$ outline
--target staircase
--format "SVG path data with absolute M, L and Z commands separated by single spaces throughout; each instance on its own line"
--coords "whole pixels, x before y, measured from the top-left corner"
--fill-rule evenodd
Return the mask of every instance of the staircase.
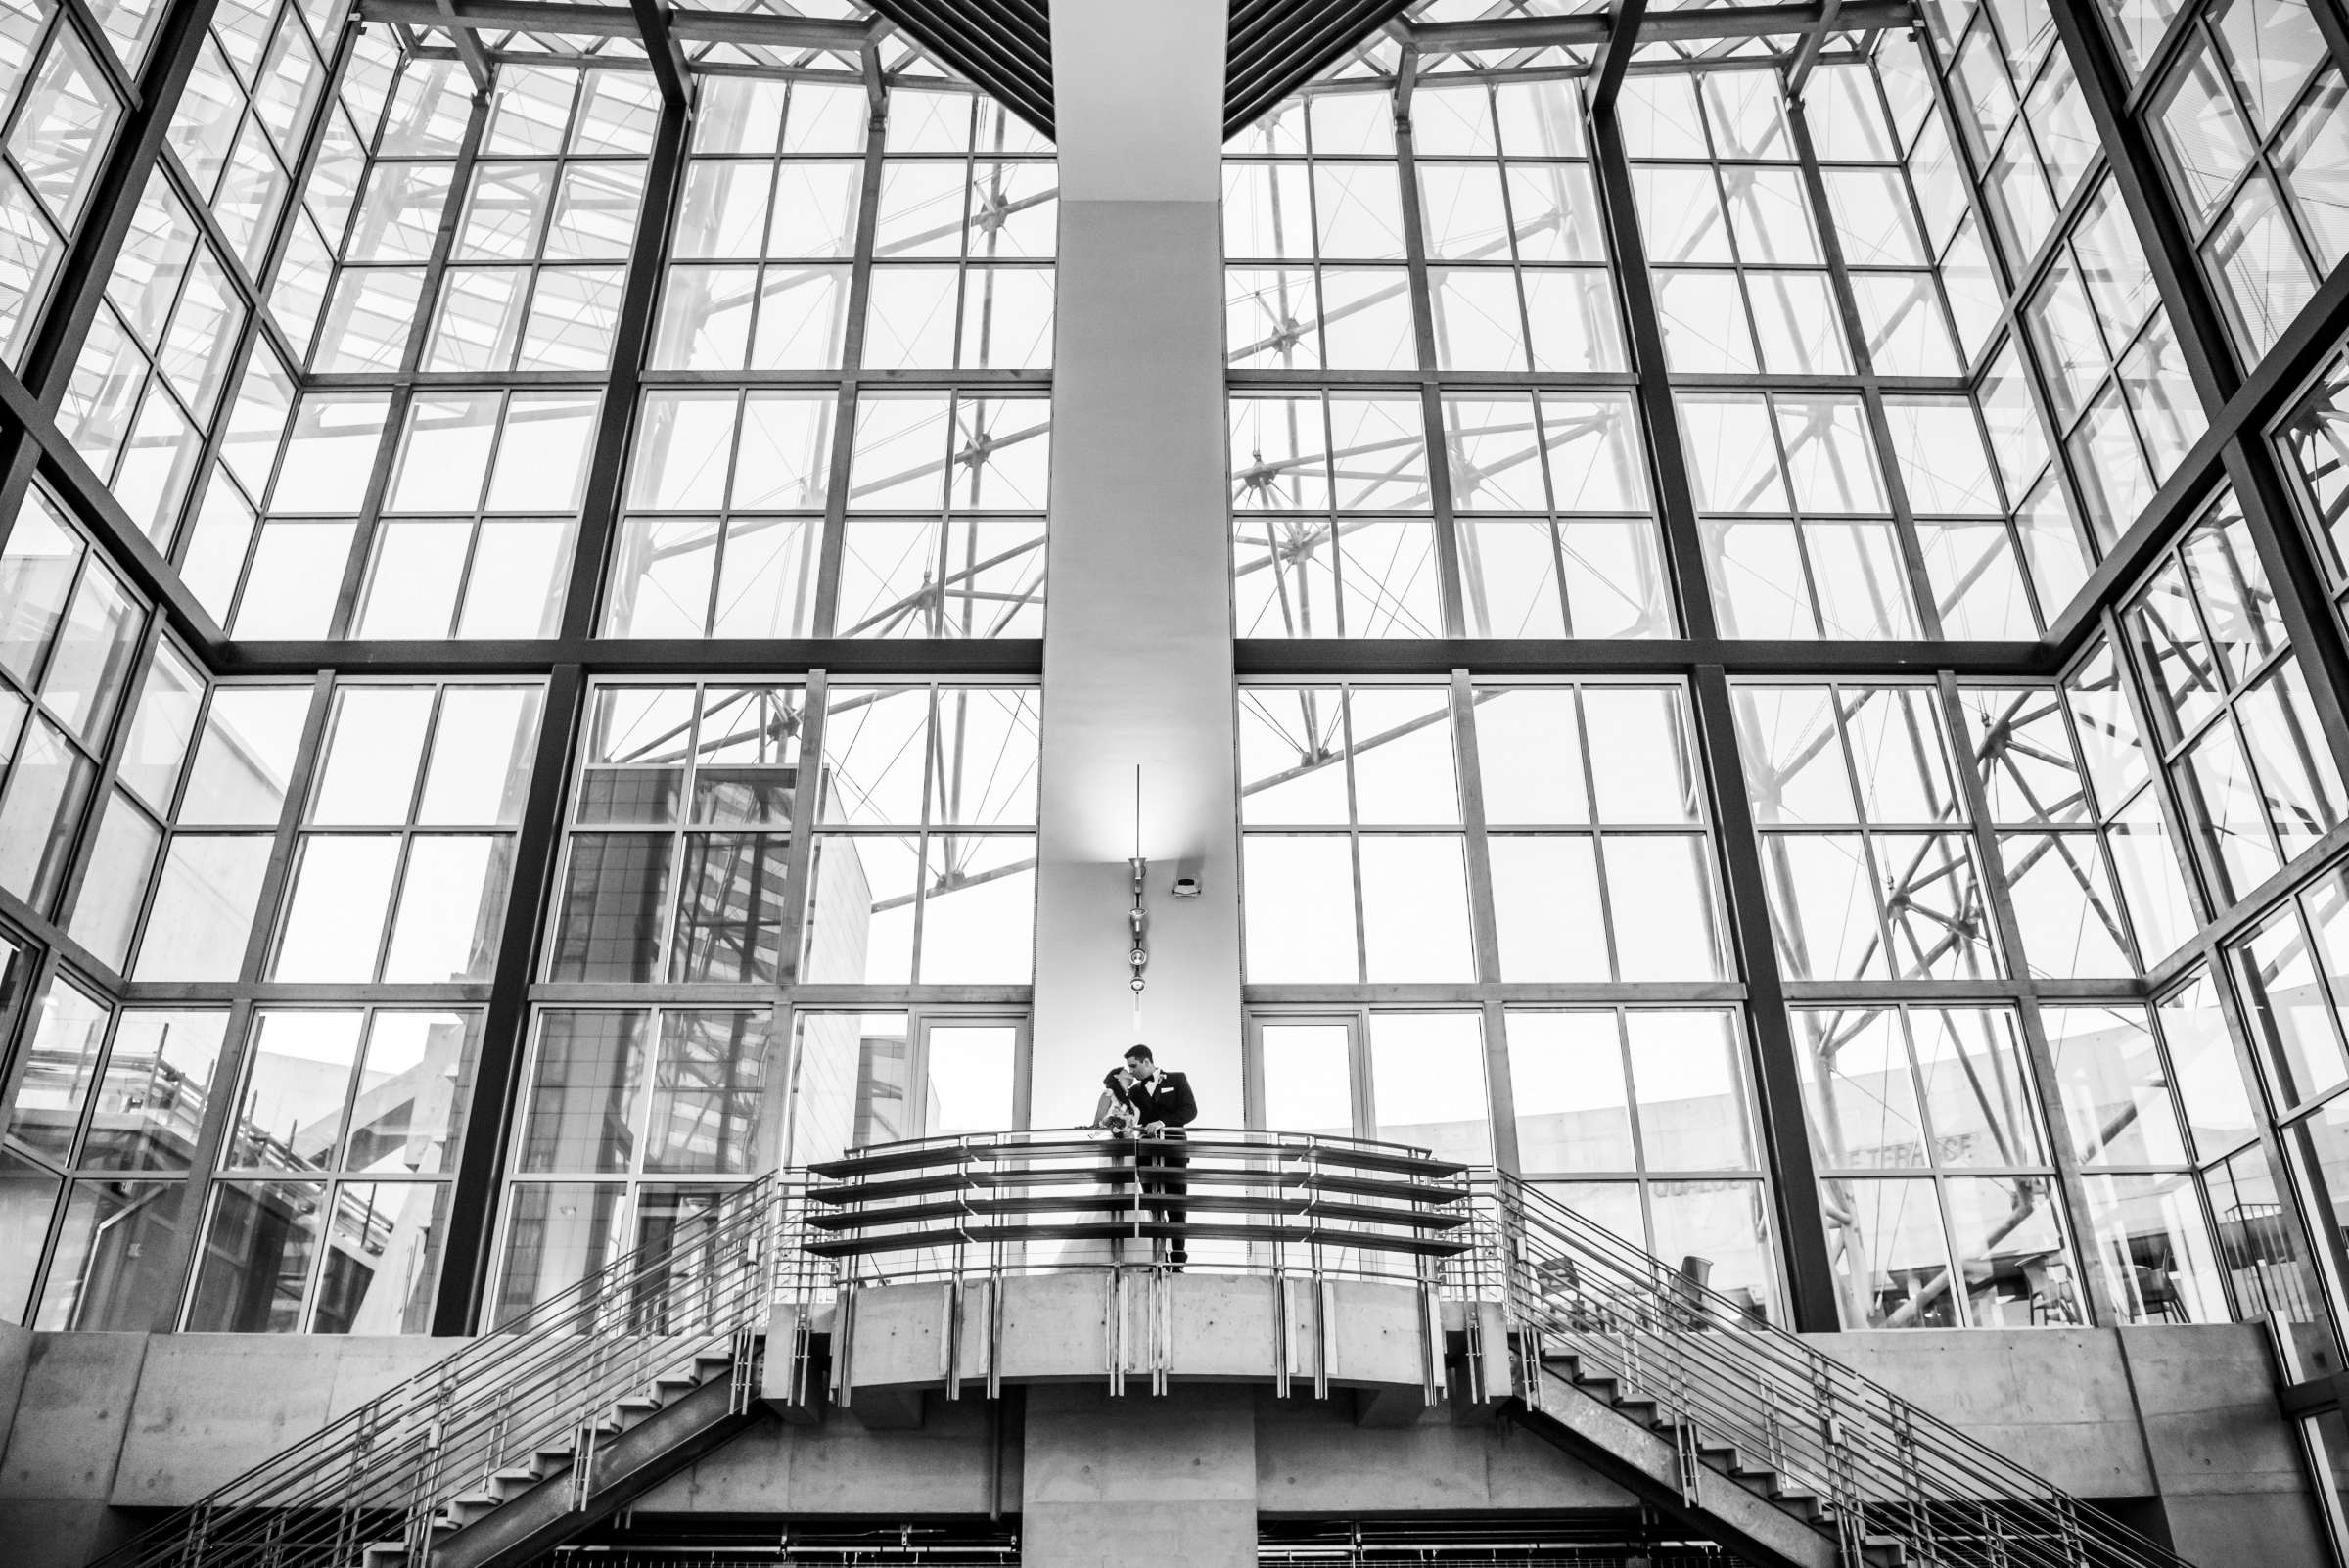
M 1681 1524 L 1760 1568 L 2183 1568 L 2181 1560 L 1815 1349 L 1510 1176 L 1487 1170 L 1470 1178 L 1466 1250 L 1444 1255 L 1439 1287 L 1467 1310 L 1466 1391 Z M 121 1568 L 517 1568 L 599 1522 L 760 1418 L 761 1354 L 788 1357 L 795 1388 L 812 1377 L 811 1307 L 835 1287 L 833 1266 L 813 1253 L 805 1179 L 784 1172 L 745 1187 L 171 1516 L 102 1563 Z M 792 1334 L 761 1352 L 761 1340 L 778 1299 L 797 1303 Z
M 271 1568 L 500 1568 L 525 1563 L 602 1519 L 762 1417 L 759 1401 L 760 1337 L 779 1287 L 800 1268 L 795 1237 L 803 1204 L 798 1185 L 778 1174 L 732 1192 L 668 1235 L 579 1281 L 168 1518 L 102 1561 L 104 1568 L 189 1568 L 266 1563 Z
M 1693 1531 L 1711 1536 L 1735 1555 L 1772 1568 L 2183 1568 L 2182 1560 L 1813 1348 L 1509 1175 L 1490 1172 L 1475 1178 L 1476 1245 L 1461 1266 L 1460 1293 L 1499 1305 L 1498 1321 L 1471 1334 L 1506 1343 L 1479 1345 L 1478 1362 L 1506 1366 L 1508 1415 Z

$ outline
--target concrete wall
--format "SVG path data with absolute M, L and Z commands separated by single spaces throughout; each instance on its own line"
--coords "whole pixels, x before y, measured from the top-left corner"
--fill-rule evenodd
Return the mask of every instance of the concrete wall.
M 2094 1499 L 2159 1497 L 2174 1550 L 2200 1564 L 2327 1562 L 2295 1436 L 2279 1415 L 2271 1364 L 2259 1328 L 2249 1325 L 2152 1325 L 2116 1329 L 1945 1330 L 1811 1336 L 1821 1349 L 2070 1492 Z
M 762 1424 L 644 1497 L 638 1516 L 696 1513 L 802 1518 L 1020 1514 L 1032 1563 L 1251 1562 L 1256 1518 L 1621 1508 L 1631 1499 L 1528 1431 L 1455 1404 L 1366 1421 L 1362 1390 L 1277 1400 L 1264 1381 L 1180 1383 L 1158 1399 L 1138 1377 L 1120 1400 L 1092 1380 L 1012 1388 L 1000 1405 L 914 1390 L 915 1419 L 902 1430 L 875 1430 L 835 1410 L 817 1425 Z M 2191 1562 L 2315 1568 L 2326 1561 L 2292 1433 L 2278 1416 L 2267 1356 L 2254 1328 L 2202 1324 L 2107 1330 L 2003 1330 L 1819 1336 L 1821 1347 L 2007 1455 L 2088 1498 L 2133 1501 L 2158 1495 L 2176 1548 Z M 447 1340 L 0 1333 L 0 1558 L 14 1568 L 74 1568 L 120 1534 L 124 1510 L 183 1503 L 449 1351 Z M 1113 1503 L 1126 1526 L 1105 1537 L 1100 1514 Z M 1184 1551 L 1163 1550 L 1179 1526 Z
M 10 1568 L 72 1568 L 117 1542 L 127 1521 L 114 1509 L 183 1505 L 450 1352 L 453 1343 L 419 1337 L 358 1338 L 45 1333 L 25 1336 L 19 1392 L 0 1455 L 0 1534 Z

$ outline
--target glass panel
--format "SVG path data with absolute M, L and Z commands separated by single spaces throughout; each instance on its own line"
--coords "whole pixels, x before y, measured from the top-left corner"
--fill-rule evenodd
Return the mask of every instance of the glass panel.
M 929 1025 L 926 1032 L 926 1070 L 928 1094 L 923 1136 L 945 1136 L 998 1132 L 1014 1126 L 1014 1094 L 1019 1030 L 1009 1025 Z
M 185 1186 L 179 1181 L 105 1180 L 74 1182 L 65 1204 L 57 1242 L 32 1326 L 47 1330 L 97 1331 L 150 1331 L 165 1326 L 177 1281 L 172 1277 Z
M 540 1015 L 538 1045 L 520 1142 L 520 1169 L 531 1173 L 626 1172 L 634 1155 L 644 1076 L 647 1015 L 639 1011 L 547 1010 Z
M 440 1255 L 447 1227 L 452 1188 L 445 1182 L 338 1183 L 329 1213 L 312 1333 L 415 1334 L 430 1333 Z
M 2113 1176 L 2091 1174 L 2086 1180 L 2096 1265 L 2103 1272 L 2106 1289 L 2126 1321 L 2219 1322 L 2230 1316 L 2196 1184 L 2191 1175 Z
M 1968 1319 L 1974 1326 L 2028 1326 L 2041 1323 L 2079 1324 L 2088 1321 L 2076 1273 L 2057 1215 L 2052 1177 L 1951 1178 L 1945 1186 L 1960 1273 L 1965 1281 Z
M 480 1026 L 479 1014 L 384 1010 L 371 1017 L 355 1082 L 349 1131 L 341 1161 L 345 1170 L 385 1176 L 453 1173 L 473 1080 Z
M 2048 1035 L 2074 1157 L 2086 1166 L 2184 1165 L 2188 1160 L 2172 1100 L 2172 1083 L 2155 1038 L 2142 1012 L 2109 1008 L 2042 1007 L 2041 1016 Z
M 627 1189 L 620 1184 L 570 1182 L 523 1182 L 509 1188 L 510 1211 L 505 1223 L 505 1251 L 495 1299 L 494 1323 L 508 1325 L 537 1303 L 564 1290 L 614 1260 L 626 1245 Z
M 1828 1179 L 1820 1185 L 1831 1258 L 1839 1286 L 1838 1304 L 1845 1328 L 1953 1327 L 1959 1321 L 1950 1288 L 1949 1257 L 1933 1181 Z
M 675 1011 L 664 1013 L 650 1099 L 650 1119 L 643 1170 L 668 1174 L 737 1175 L 754 1173 L 774 1159 L 773 1130 L 768 1115 L 768 1011 L 752 1012 Z
M 63 1165 L 71 1159 L 79 1127 L 97 1079 L 102 1046 L 110 1015 L 105 1005 L 68 984 L 54 983 L 39 1009 L 5 1131 L 9 1141 Z
M 1263 1127 L 1276 1130 L 1343 1136 L 1356 1135 L 1350 1027 L 1341 1023 L 1266 1023 L 1260 1025 L 1259 1049 L 1264 1097 L 1260 1112 Z
M 1625 1014 L 1644 1168 L 1653 1171 L 1755 1170 L 1759 1167 L 1741 1062 L 1743 1052 L 1732 1015 L 1726 1012 L 1673 1012 L 1634 1009 Z
M 289 1333 L 301 1331 L 305 1296 L 318 1246 L 321 1215 L 328 1191 L 323 1183 L 285 1181 L 222 1181 L 213 1186 L 211 1208 L 200 1245 L 196 1276 L 187 1313 L 187 1328 L 196 1332 Z
M 1613 1012 L 1511 1011 L 1507 1016 L 1509 1067 L 1521 1170 L 1527 1172 L 1625 1171 L 1637 1169 L 1618 1020 Z
M 1803 1050 L 1805 1107 L 1815 1154 L 1826 1170 L 1877 1170 L 1918 1168 L 1927 1164 L 1918 1099 L 1898 1013 L 1890 1010 L 1798 1010 L 1793 1014 Z
M 186 1172 L 204 1123 L 227 1024 L 226 1012 L 179 1012 L 133 1009 L 124 1011 L 111 1045 L 93 1115 L 77 1162 L 83 1169 Z
M 1377 1138 L 1426 1148 L 1437 1157 L 1471 1164 L 1491 1163 L 1492 1141 L 1486 1095 L 1482 1016 L 1476 1013 L 1376 1013 L 1371 1015 L 1369 1052 Z

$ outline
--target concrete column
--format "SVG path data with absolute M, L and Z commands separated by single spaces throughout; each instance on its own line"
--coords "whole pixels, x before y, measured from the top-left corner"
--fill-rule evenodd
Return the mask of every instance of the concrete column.
M 1191 1076 L 1206 1125 L 1242 1121 L 1235 777 L 1219 208 L 1224 10 L 1221 0 L 1056 0 L 1052 14 L 1061 200 L 1044 684 L 1032 1126 L 1064 1128 L 1089 1118 L 1101 1076 L 1137 1038 Z M 1150 861 L 1147 985 L 1137 1031 L 1127 961 L 1136 763 L 1142 768 L 1141 852 Z M 1175 876 L 1197 877 L 1202 897 L 1177 902 L 1169 892 Z
M 1022 1472 L 1022 1561 L 1029 1568 L 1159 1568 L 1174 1562 L 1189 1568 L 1252 1568 L 1256 1560 L 1258 1475 L 1254 1388 L 1244 1385 L 1183 1386 L 1165 1397 L 1111 1397 L 1096 1385 L 1034 1385 L 1028 1390 Z

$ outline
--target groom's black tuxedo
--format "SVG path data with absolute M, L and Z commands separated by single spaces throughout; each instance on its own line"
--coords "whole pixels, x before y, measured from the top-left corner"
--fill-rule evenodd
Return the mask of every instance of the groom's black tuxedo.
M 1141 1124 L 1162 1123 L 1170 1129 L 1187 1126 L 1195 1120 L 1198 1113 L 1195 1099 L 1184 1073 L 1163 1070 L 1151 1081 L 1123 1085 L 1118 1070 L 1113 1070 L 1104 1080 L 1112 1095 L 1132 1108 Z

